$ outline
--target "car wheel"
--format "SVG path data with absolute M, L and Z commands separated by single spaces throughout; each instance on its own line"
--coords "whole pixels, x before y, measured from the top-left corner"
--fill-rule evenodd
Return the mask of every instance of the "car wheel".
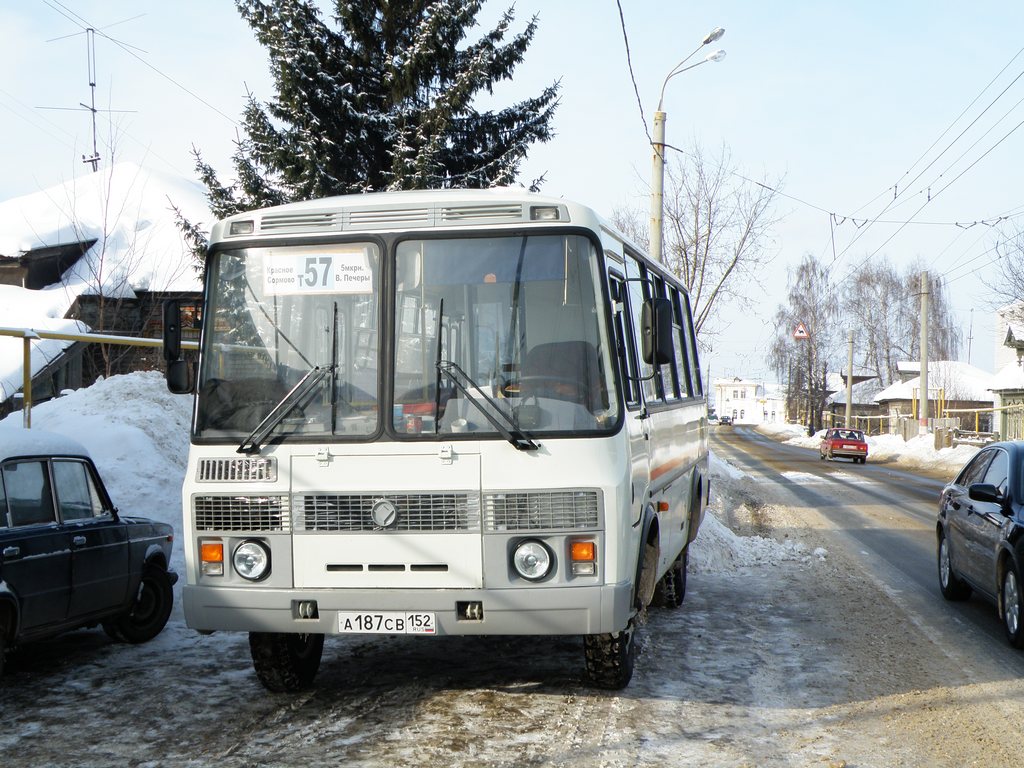
M 128 612 L 113 620 L 102 623 L 106 633 L 115 639 L 133 644 L 146 642 L 156 637 L 167 623 L 173 604 L 173 586 L 165 568 L 155 565 L 150 565 L 145 568 L 134 602 Z
M 1022 623 L 1024 619 L 1024 606 L 1022 600 L 1021 583 L 1017 571 L 1013 566 L 1009 564 L 1003 576 L 1000 597 L 1000 604 L 1004 626 L 1009 643 L 1016 648 L 1024 648 L 1024 627 Z
M 630 619 L 625 630 L 618 632 L 584 636 L 584 645 L 587 677 L 591 684 L 597 687 L 610 690 L 619 690 L 625 688 L 630 681 L 634 671 L 636 651 L 634 619 Z
M 324 634 L 265 633 L 249 632 L 250 650 L 256 674 L 263 686 L 273 692 L 292 692 L 308 688 L 312 683 L 320 666 L 324 642 Z
M 946 535 L 940 535 L 938 546 L 938 572 L 941 592 L 946 599 L 952 601 L 961 601 L 967 599 L 972 591 L 971 587 L 956 575 L 951 565 L 948 541 Z
M 688 558 L 688 548 L 686 548 L 660 580 L 657 585 L 652 603 L 657 606 L 671 609 L 678 608 L 684 601 L 686 585 L 686 569 Z

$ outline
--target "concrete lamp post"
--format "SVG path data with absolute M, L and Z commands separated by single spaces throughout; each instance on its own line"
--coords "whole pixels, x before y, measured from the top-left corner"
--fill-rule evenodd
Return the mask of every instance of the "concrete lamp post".
M 664 166 L 665 162 L 665 130 L 666 114 L 662 109 L 665 89 L 670 79 L 679 74 L 708 62 L 719 61 L 725 57 L 726 52 L 720 49 L 712 52 L 703 59 L 688 66 L 683 66 L 704 47 L 720 39 L 724 35 L 725 29 L 718 27 L 708 34 L 694 51 L 674 67 L 666 77 L 661 88 L 658 105 L 654 118 L 652 143 L 653 153 L 650 235 L 651 257 L 657 262 L 662 263 Z

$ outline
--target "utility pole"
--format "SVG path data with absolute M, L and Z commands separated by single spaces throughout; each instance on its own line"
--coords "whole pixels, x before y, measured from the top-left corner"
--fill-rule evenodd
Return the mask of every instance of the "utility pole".
M 968 339 L 967 358 L 967 363 L 970 364 L 971 362 L 971 349 L 973 338 L 973 313 L 975 309 L 971 308 L 970 313 L 970 322 Z
M 850 329 L 848 337 L 848 367 L 846 389 L 845 427 L 851 428 L 852 416 L 852 377 L 854 332 Z
M 929 284 L 927 271 L 922 271 L 921 276 L 921 306 L 920 325 L 921 331 L 920 346 L 921 350 L 920 357 L 920 423 L 919 434 L 925 434 L 928 430 L 929 407 L 928 396 L 928 311 Z

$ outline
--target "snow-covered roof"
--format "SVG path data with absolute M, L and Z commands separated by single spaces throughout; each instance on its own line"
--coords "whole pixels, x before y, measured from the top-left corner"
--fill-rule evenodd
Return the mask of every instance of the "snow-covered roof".
M 38 291 L 0 284 L 0 327 L 87 333 L 88 327 L 64 317 L 78 296 L 102 292 L 107 296 L 131 296 L 134 289 L 161 291 L 201 291 L 201 282 L 176 224 L 172 204 L 194 223 L 209 223 L 211 218 L 202 187 L 197 183 L 125 163 L 85 175 L 41 191 L 0 203 L 0 254 L 12 257 L 34 249 L 97 239 L 96 244 L 55 284 Z M 11 396 L 23 383 L 23 342 L 18 338 L 0 337 L 0 402 Z M 49 340 L 32 343 L 31 369 L 35 375 L 72 342 Z
M 958 361 L 930 361 L 928 365 L 928 387 L 931 392 L 942 388 L 946 400 L 981 402 L 993 402 L 993 396 L 991 392 L 993 375 L 964 362 Z M 903 382 L 896 382 L 875 395 L 875 402 L 880 403 L 897 400 L 911 400 L 915 398 L 915 391 L 920 389 L 920 375 Z
M 1009 391 L 1024 390 L 1024 370 L 1019 363 L 1012 363 L 1005 366 L 995 374 L 992 380 L 991 389 L 996 392 Z
M 852 389 L 852 402 L 866 404 L 875 402 L 876 396 L 883 388 L 881 382 L 876 378 L 872 378 L 853 384 Z M 846 386 L 844 385 L 827 398 L 827 402 L 834 404 L 846 404 Z

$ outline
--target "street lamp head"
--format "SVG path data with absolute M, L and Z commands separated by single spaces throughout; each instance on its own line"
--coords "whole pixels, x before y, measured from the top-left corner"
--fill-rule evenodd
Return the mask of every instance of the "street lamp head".
M 712 62 L 716 62 L 720 61 L 726 57 L 726 51 L 722 49 L 719 49 L 711 53 L 706 56 L 705 61 Z
M 717 27 L 708 34 L 703 41 L 701 45 L 707 45 L 717 41 L 723 36 L 725 32 L 724 28 Z

